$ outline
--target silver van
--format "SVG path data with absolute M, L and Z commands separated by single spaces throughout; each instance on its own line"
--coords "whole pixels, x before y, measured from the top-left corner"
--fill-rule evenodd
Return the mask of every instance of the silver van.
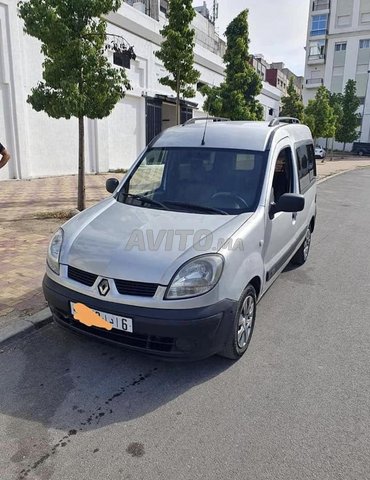
M 271 122 L 236 122 L 213 119 L 193 120 L 184 125 L 166 130 L 148 146 L 121 181 L 109 178 L 106 189 L 113 195 L 68 221 L 56 232 L 49 245 L 43 290 L 56 322 L 75 331 L 148 353 L 178 359 L 199 359 L 218 353 L 233 360 L 241 357 L 249 346 L 255 323 L 257 303 L 288 263 L 303 264 L 308 256 L 316 214 L 316 168 L 313 142 L 309 127 L 295 123 L 294 119 L 276 119 Z

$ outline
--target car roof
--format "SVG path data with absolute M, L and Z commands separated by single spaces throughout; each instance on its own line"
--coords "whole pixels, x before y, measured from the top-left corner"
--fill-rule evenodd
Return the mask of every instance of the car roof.
M 170 128 L 161 133 L 152 143 L 150 146 L 159 148 L 174 147 L 198 147 L 202 146 L 202 140 L 204 136 L 204 148 L 227 148 L 247 150 L 264 151 L 268 148 L 273 132 L 277 140 L 289 136 L 294 143 L 305 140 L 312 140 L 311 132 L 307 126 L 299 124 L 291 124 L 281 123 L 274 126 L 270 126 L 269 122 L 231 121 L 219 121 L 215 122 L 207 121 L 188 124 Z

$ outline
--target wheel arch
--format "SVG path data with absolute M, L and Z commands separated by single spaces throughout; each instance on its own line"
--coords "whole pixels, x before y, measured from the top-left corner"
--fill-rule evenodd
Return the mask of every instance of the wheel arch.
M 253 286 L 256 292 L 257 298 L 258 299 L 260 295 L 261 291 L 262 283 L 261 279 L 259 276 L 255 276 L 249 281 L 248 286 L 249 284 Z
M 311 220 L 309 225 L 310 227 L 311 233 L 314 232 L 316 220 L 315 216 L 313 216 Z

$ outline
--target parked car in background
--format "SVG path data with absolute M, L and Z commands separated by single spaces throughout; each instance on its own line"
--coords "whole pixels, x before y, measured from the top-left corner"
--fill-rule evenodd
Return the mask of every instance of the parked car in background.
M 360 156 L 366 155 L 370 155 L 370 143 L 362 142 L 354 142 L 353 145 L 352 149 L 352 153 L 358 154 Z
M 313 140 L 309 128 L 303 125 L 286 123 L 289 119 L 275 119 L 271 122 L 240 122 L 194 119 L 183 126 L 170 128 L 154 139 L 122 180 L 107 179 L 107 190 L 113 195 L 72 218 L 60 228 L 51 241 L 48 252 L 46 273 L 43 285 L 44 293 L 56 322 L 75 331 L 144 352 L 179 359 L 200 359 L 217 353 L 235 360 L 242 356 L 250 343 L 255 322 L 257 303 L 288 263 L 303 264 L 308 256 L 316 215 L 316 169 Z M 283 319 L 276 318 L 280 329 L 288 328 Z
M 319 146 L 316 146 L 315 149 L 315 158 L 318 159 L 324 159 L 326 156 L 326 151 L 323 147 Z

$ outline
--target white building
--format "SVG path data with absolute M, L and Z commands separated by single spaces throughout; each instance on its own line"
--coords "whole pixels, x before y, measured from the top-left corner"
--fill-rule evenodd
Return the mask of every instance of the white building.
M 166 0 L 127 0 L 118 11 L 108 16 L 107 33 L 122 36 L 134 49 L 137 59 L 126 62 L 127 73 L 133 89 L 127 92 L 125 98 L 119 102 L 110 116 L 102 120 L 86 120 L 86 171 L 91 172 L 103 172 L 116 169 L 128 168 L 151 139 L 162 130 L 175 124 L 175 107 L 174 92 L 157 81 L 166 73 L 163 66 L 154 53 L 159 47 L 162 40 L 159 32 L 165 22 Z M 19 19 L 15 0 L 0 0 L 0 142 L 7 146 L 12 155 L 12 159 L 7 166 L 0 170 L 0 180 L 12 178 L 28 178 L 41 176 L 71 174 L 77 172 L 78 133 L 77 120 L 52 119 L 42 112 L 36 112 L 25 102 L 31 90 L 42 78 L 42 58 L 39 41 L 24 34 L 21 20 Z M 224 66 L 222 60 L 226 45 L 216 34 L 214 24 L 197 12 L 193 24 L 196 32 L 195 67 L 201 74 L 198 88 L 205 84 L 219 85 L 224 77 Z M 259 99 L 264 106 L 266 119 L 272 118 L 279 111 L 280 93 L 268 84 L 264 84 L 264 90 Z M 182 120 L 193 116 L 203 116 L 202 106 L 204 99 L 198 90 L 196 97 L 182 102 Z M 111 62 L 115 61 L 113 52 L 108 52 Z
M 356 79 L 357 93 L 361 101 L 360 113 L 364 116 L 361 131 L 361 141 L 370 142 L 370 84 L 369 80 L 370 44 L 370 0 L 311 0 L 311 5 L 307 37 L 304 98 L 305 104 L 314 97 L 319 86 L 324 85 L 332 92 L 343 92 L 348 79 Z

